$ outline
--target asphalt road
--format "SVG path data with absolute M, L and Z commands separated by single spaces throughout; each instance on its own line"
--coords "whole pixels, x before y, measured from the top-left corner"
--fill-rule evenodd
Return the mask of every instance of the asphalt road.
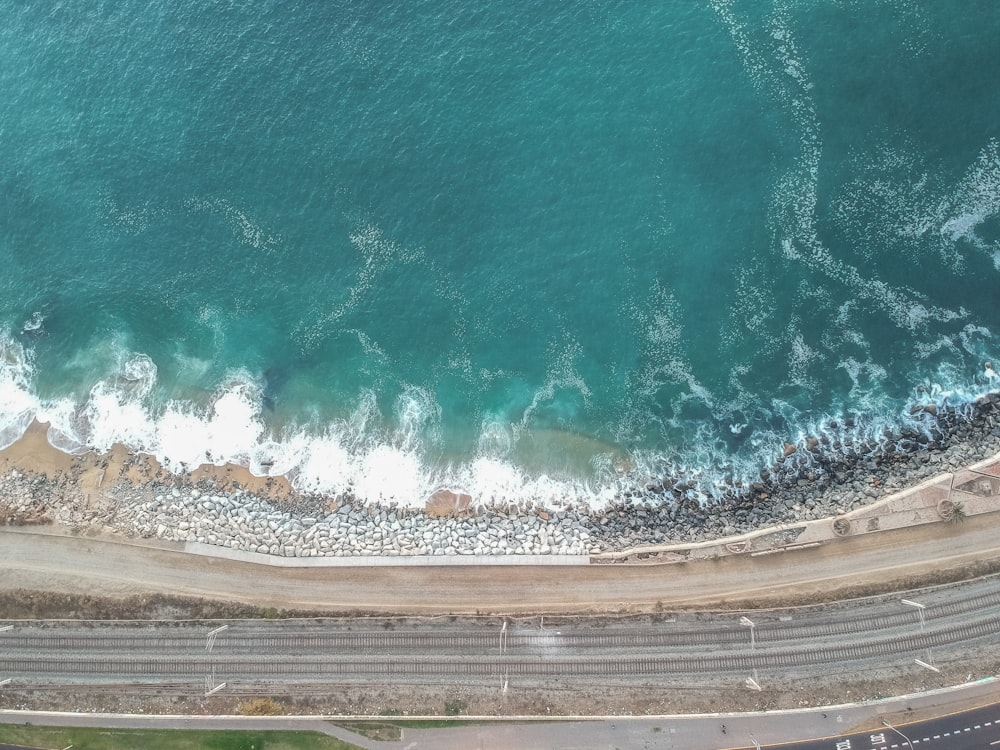
M 782 750 L 889 750 L 926 748 L 930 750 L 986 750 L 991 746 L 1000 746 L 1000 705 L 986 707 L 930 720 L 910 723 L 884 725 L 878 729 L 814 740 L 781 744 Z M 761 745 L 762 750 L 771 746 Z

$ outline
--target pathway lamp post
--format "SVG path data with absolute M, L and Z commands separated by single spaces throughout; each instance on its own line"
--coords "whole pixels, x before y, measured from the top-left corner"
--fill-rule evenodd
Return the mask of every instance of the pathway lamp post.
M 902 604 L 918 609 L 917 610 L 919 617 L 921 632 L 923 632 L 925 623 L 924 612 L 926 606 L 918 602 L 906 599 L 899 599 Z
M 500 671 L 501 687 L 501 694 L 505 695 L 507 691 L 507 677 L 504 670 L 503 655 L 506 644 L 507 622 L 505 619 L 502 624 L 499 636 L 499 651 L 498 666 Z
M 758 676 L 755 660 L 755 623 L 745 616 L 740 617 L 740 625 L 750 628 L 750 637 L 751 659 L 753 663 L 753 681 L 756 683 Z
M 901 603 L 916 609 L 919 615 L 920 631 L 922 635 L 925 631 L 925 617 L 924 612 L 926 606 L 918 602 L 906 599 L 900 599 Z M 933 660 L 929 644 L 927 650 L 927 663 L 915 658 L 915 662 L 920 665 L 936 672 L 940 671 L 932 665 Z
M 892 730 L 906 741 L 908 747 L 913 750 L 913 746 L 909 738 L 886 720 L 882 718 L 882 725 Z
M 206 651 L 211 652 L 214 646 L 215 641 L 218 635 L 229 629 L 229 624 L 218 627 L 211 631 L 207 634 Z

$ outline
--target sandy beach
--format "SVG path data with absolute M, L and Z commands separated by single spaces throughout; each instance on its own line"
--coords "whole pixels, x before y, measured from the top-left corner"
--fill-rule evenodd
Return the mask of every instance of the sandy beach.
M 166 484 L 181 482 L 193 484 L 208 482 L 225 492 L 242 489 L 262 497 L 277 500 L 295 495 L 285 477 L 257 477 L 243 467 L 231 464 L 221 466 L 203 465 L 182 478 L 171 474 L 151 455 L 133 452 L 118 443 L 108 453 L 89 452 L 78 454 L 68 454 L 52 446 L 47 439 L 48 425 L 34 421 L 23 436 L 8 448 L 0 451 L 0 472 L 7 474 L 14 471 L 55 482 L 78 489 L 88 500 L 96 500 L 105 488 L 122 483 L 143 486 L 154 482 Z

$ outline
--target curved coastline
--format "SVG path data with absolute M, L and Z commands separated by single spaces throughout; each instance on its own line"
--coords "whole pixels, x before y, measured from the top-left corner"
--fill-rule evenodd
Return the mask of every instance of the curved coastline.
M 56 523 L 73 530 L 97 526 L 128 537 L 156 538 L 286 558 L 466 556 L 586 556 L 616 560 L 657 558 L 665 545 L 718 542 L 739 545 L 743 537 L 773 527 L 857 514 L 880 499 L 939 474 L 975 464 L 1000 451 L 1000 395 L 988 394 L 967 407 L 928 410 L 921 415 L 929 424 L 918 436 L 888 436 L 880 443 L 852 446 L 853 457 L 824 435 L 786 445 L 783 458 L 761 472 L 760 481 L 747 486 L 733 484 L 714 504 L 691 501 L 677 485 L 651 484 L 601 509 L 579 506 L 428 504 L 425 509 L 366 503 L 348 494 L 334 497 L 296 493 L 284 477 L 258 477 L 239 466 L 203 466 L 183 476 L 169 473 L 153 458 L 117 446 L 107 454 L 68 455 L 46 441 L 47 426 L 35 422 L 16 443 L 0 453 L 0 504 L 8 523 Z M 892 450 L 908 439 L 917 450 Z

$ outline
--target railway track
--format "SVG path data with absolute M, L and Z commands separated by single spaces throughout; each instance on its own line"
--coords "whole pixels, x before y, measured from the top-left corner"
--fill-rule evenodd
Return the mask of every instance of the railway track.
M 469 633 L 382 631 L 319 632 L 288 627 L 284 633 L 255 623 L 252 628 L 236 626 L 219 640 L 229 647 L 254 654 L 282 654 L 293 648 L 300 651 L 377 653 L 433 650 L 478 653 L 497 645 L 496 630 Z M 209 627 L 203 624 L 183 626 L 124 626 L 105 623 L 92 628 L 92 632 L 63 635 L 65 623 L 43 627 L 21 622 L 12 631 L 0 632 L 0 649 L 6 651 L 55 649 L 65 651 L 100 649 L 107 651 L 153 650 L 165 653 L 184 653 L 203 647 Z M 532 650 L 544 644 L 575 650 L 670 648 L 728 645 L 739 630 L 733 618 L 723 626 L 709 625 L 665 627 L 650 629 L 605 629 L 580 633 L 568 628 L 559 631 L 511 630 L 504 646 L 509 650 Z M 758 621 L 755 638 L 760 645 L 849 635 L 912 629 L 917 621 L 913 609 L 901 607 L 897 612 L 824 622 L 798 621 Z M 924 617 L 928 625 L 950 624 L 967 616 L 1000 612 L 1000 588 L 993 592 L 926 608 Z M 175 632 L 185 626 L 189 632 Z
M 180 675 L 200 671 L 207 665 L 234 675 L 347 675 L 430 674 L 434 675 L 484 673 L 500 669 L 515 674 L 535 675 L 568 674 L 689 674 L 705 672 L 742 672 L 753 668 L 776 669 L 834 662 L 861 661 L 943 647 L 995 635 L 1000 627 L 1000 617 L 937 633 L 927 632 L 899 638 L 884 638 L 827 648 L 757 649 L 751 653 L 745 648 L 727 653 L 689 654 L 652 654 L 643 658 L 629 658 L 581 656 L 539 659 L 537 655 L 489 655 L 448 659 L 412 657 L 383 656 L 360 659 L 356 656 L 335 656 L 287 654 L 279 660 L 247 656 L 213 654 L 153 658 L 111 654 L 100 659 L 54 655 L 41 658 L 20 658 L 0 657 L 0 670 L 7 674 L 53 673 L 99 675 Z
M 755 643 L 733 614 L 719 615 L 716 621 L 641 623 L 630 628 L 565 625 L 545 630 L 518 623 L 426 626 L 407 629 L 358 630 L 341 622 L 309 621 L 233 621 L 224 628 L 216 623 L 139 623 L 0 622 L 0 680 L 11 680 L 2 690 L 26 688 L 63 690 L 138 685 L 145 691 L 192 694 L 224 682 L 234 691 L 252 691 L 264 686 L 306 694 L 337 684 L 420 684 L 442 682 L 485 683 L 510 680 L 551 684 L 574 680 L 595 682 L 635 679 L 666 683 L 790 670 L 798 675 L 827 674 L 831 664 L 844 669 L 879 663 L 906 663 L 933 650 L 995 640 L 1000 628 L 1000 580 L 928 593 L 919 625 L 914 609 L 892 601 L 868 602 L 841 609 L 755 615 Z
M 776 670 L 831 663 L 856 662 L 921 652 L 930 649 L 994 637 L 1000 627 L 1000 614 L 969 624 L 920 632 L 904 636 L 885 636 L 843 645 L 817 648 L 802 644 L 787 648 L 762 648 L 749 651 L 745 644 L 730 644 L 729 652 L 650 654 L 642 658 L 586 655 L 543 658 L 543 654 L 491 653 L 478 656 L 433 657 L 340 655 L 289 653 L 278 658 L 206 652 L 203 647 L 194 653 L 152 657 L 116 652 L 96 658 L 56 648 L 40 655 L 0 655 L 0 674 L 30 679 L 30 675 L 102 678 L 136 677 L 167 678 L 202 673 L 209 667 L 234 679 L 321 677 L 335 682 L 337 678 L 368 677 L 444 676 L 448 675 L 494 677 L 501 675 L 541 677 L 556 675 L 574 676 L 685 675 L 705 673 L 746 673 L 753 669 Z

